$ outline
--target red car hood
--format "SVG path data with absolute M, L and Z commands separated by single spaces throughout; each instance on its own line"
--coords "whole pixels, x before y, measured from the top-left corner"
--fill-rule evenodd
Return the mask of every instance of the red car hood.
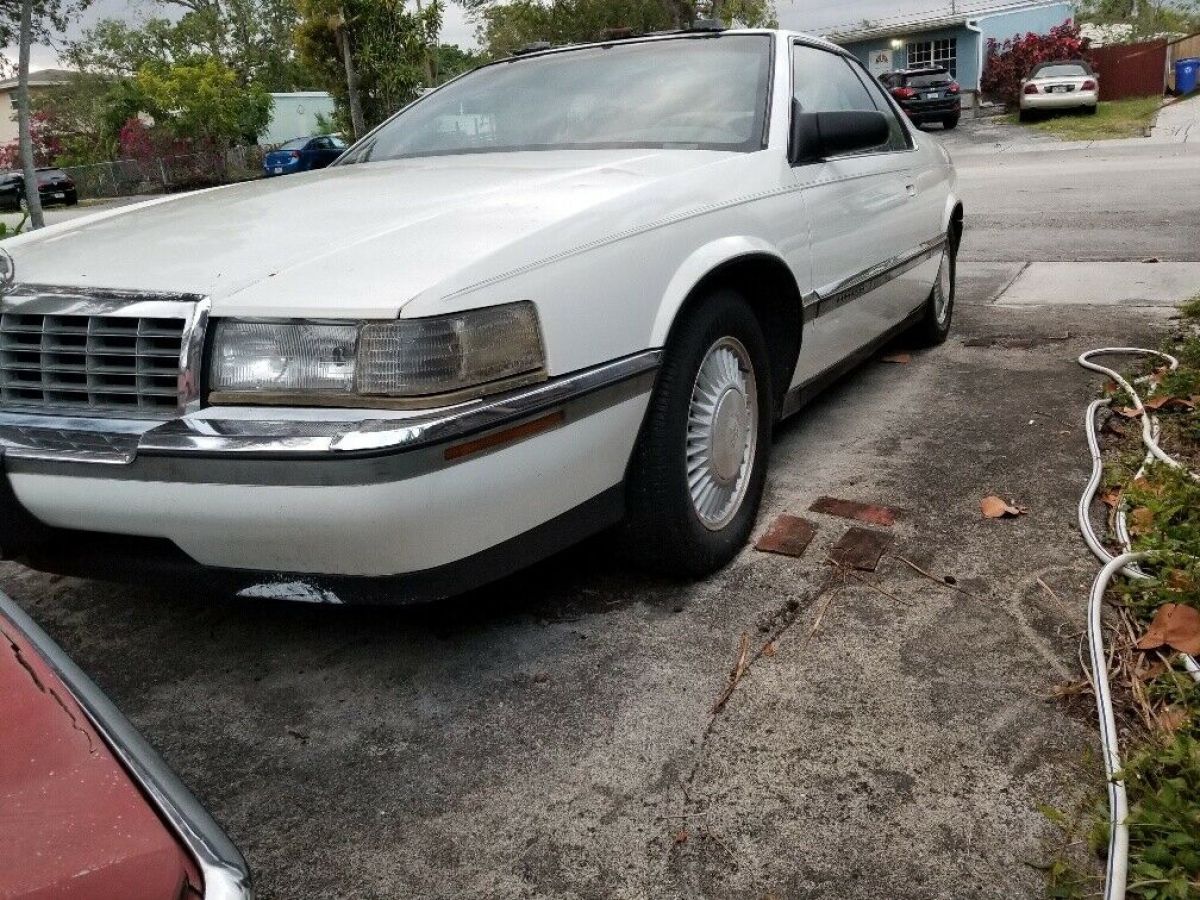
M 118 897 L 134 900 L 184 900 L 202 895 L 202 882 L 196 865 L 140 792 L 58 677 L 7 618 L 0 614 L 0 804 L 0 897 L 16 900 Z

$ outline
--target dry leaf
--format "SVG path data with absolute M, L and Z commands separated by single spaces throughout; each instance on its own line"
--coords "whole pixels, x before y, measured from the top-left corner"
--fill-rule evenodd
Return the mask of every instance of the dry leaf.
M 686 827 L 679 830 L 674 837 L 674 844 L 679 845 L 685 843 L 688 839 L 689 833 Z
M 1108 380 L 1105 384 L 1103 389 L 1104 393 L 1109 395 L 1114 394 L 1119 390 L 1118 384 L 1112 380 Z
M 777 650 L 775 644 L 772 642 L 765 645 L 762 649 L 762 655 L 769 657 L 776 655 Z
M 907 364 L 911 362 L 911 354 L 904 352 L 899 352 L 897 353 L 887 354 L 880 357 L 880 361 L 892 363 Z
M 1121 490 L 1114 488 L 1110 488 L 1100 493 L 1099 498 L 1103 504 L 1111 508 L 1115 508 L 1119 503 L 1121 495 Z
M 1163 712 L 1159 714 L 1158 720 L 1162 728 L 1169 733 L 1174 733 L 1183 725 L 1187 722 L 1190 717 L 1186 708 L 1178 705 L 1170 705 Z
M 1114 407 L 1113 412 L 1122 417 L 1131 419 L 1140 416 L 1140 411 L 1135 408 L 1126 406 L 1121 406 L 1119 407 Z
M 1019 516 L 1027 511 L 1023 508 L 1014 506 L 995 496 L 988 496 L 983 499 L 980 505 L 983 516 L 987 518 L 1002 518 Z
M 1138 641 L 1136 645 L 1138 649 L 1147 650 L 1156 649 L 1165 645 L 1177 651 L 1190 654 L 1200 654 L 1200 610 L 1181 604 L 1166 603 L 1159 607 L 1148 629 Z
M 1168 575 L 1167 580 L 1169 586 L 1174 589 L 1183 592 L 1188 592 L 1195 589 L 1193 582 L 1183 570 L 1177 569 L 1172 569 Z
M 1143 535 L 1149 532 L 1153 526 L 1154 516 L 1153 511 L 1145 507 L 1138 507 L 1131 511 L 1128 517 L 1130 532 L 1135 535 Z

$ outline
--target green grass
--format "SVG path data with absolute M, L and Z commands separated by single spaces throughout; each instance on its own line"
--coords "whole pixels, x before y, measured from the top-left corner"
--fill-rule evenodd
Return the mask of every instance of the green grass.
M 1130 810 L 1128 821 L 1130 840 L 1127 896 L 1144 900 L 1189 900 L 1200 897 L 1200 691 L 1176 657 L 1168 667 L 1142 678 L 1143 701 L 1160 719 L 1157 728 L 1124 728 L 1121 749 Z M 1165 602 L 1200 607 L 1200 484 L 1182 472 L 1158 463 L 1149 467 L 1143 482 L 1127 483 L 1142 454 L 1141 443 L 1132 433 L 1108 474 L 1124 481 L 1129 508 L 1145 510 L 1149 525 L 1134 535 L 1134 549 L 1157 552 L 1144 566 L 1153 579 L 1114 585 L 1109 599 L 1124 604 L 1140 634 Z M 1200 300 L 1200 296 L 1182 306 L 1183 327 L 1167 349 L 1181 360 L 1179 370 L 1163 379 L 1157 391 L 1181 397 L 1200 387 Z M 1102 785 L 1098 784 L 1083 816 L 1069 816 L 1051 809 L 1046 817 L 1064 833 L 1063 845 L 1085 841 L 1102 861 L 1107 850 L 1107 806 Z M 1161 411 L 1164 449 L 1193 468 L 1200 455 L 1200 410 Z M 1061 849 L 1047 867 L 1047 895 L 1056 898 L 1080 898 L 1098 895 L 1098 881 Z M 1114 698 L 1128 708 L 1133 701 L 1128 678 L 1113 680 Z M 1174 719 L 1173 727 L 1164 725 L 1167 715 Z
M 1143 136 L 1147 127 L 1152 124 L 1155 116 L 1162 104 L 1161 99 L 1156 97 L 1146 97 L 1100 103 L 1094 116 L 1073 110 L 1042 113 L 1043 118 L 1022 125 L 1064 140 L 1100 140 Z M 1019 121 L 1015 114 L 1008 117 L 1014 123 Z

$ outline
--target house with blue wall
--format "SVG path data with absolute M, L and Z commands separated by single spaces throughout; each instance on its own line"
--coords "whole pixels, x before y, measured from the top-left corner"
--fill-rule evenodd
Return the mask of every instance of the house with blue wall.
M 961 85 L 965 104 L 976 102 L 988 39 L 1000 41 L 1028 33 L 1045 34 L 1074 16 L 1073 4 L 1067 0 L 1027 0 L 1023 2 L 965 3 L 945 2 L 944 11 L 877 22 L 866 21 L 857 27 L 826 34 L 827 38 L 851 51 L 876 75 L 900 69 L 944 65 Z M 783 25 L 804 30 L 802 24 L 788 22 Z

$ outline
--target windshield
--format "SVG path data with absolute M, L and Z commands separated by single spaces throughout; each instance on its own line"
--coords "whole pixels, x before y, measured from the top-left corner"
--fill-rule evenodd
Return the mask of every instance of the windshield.
M 1086 70 L 1083 66 L 1076 64 L 1059 64 L 1041 67 L 1035 71 L 1034 77 L 1041 78 L 1045 78 L 1082 77 L 1088 74 Z
M 339 164 L 447 154 L 566 149 L 658 148 L 750 151 L 762 149 L 772 43 L 768 35 L 726 35 L 718 37 L 663 40 L 582 49 L 512 60 L 476 70 L 415 103 L 354 146 Z

